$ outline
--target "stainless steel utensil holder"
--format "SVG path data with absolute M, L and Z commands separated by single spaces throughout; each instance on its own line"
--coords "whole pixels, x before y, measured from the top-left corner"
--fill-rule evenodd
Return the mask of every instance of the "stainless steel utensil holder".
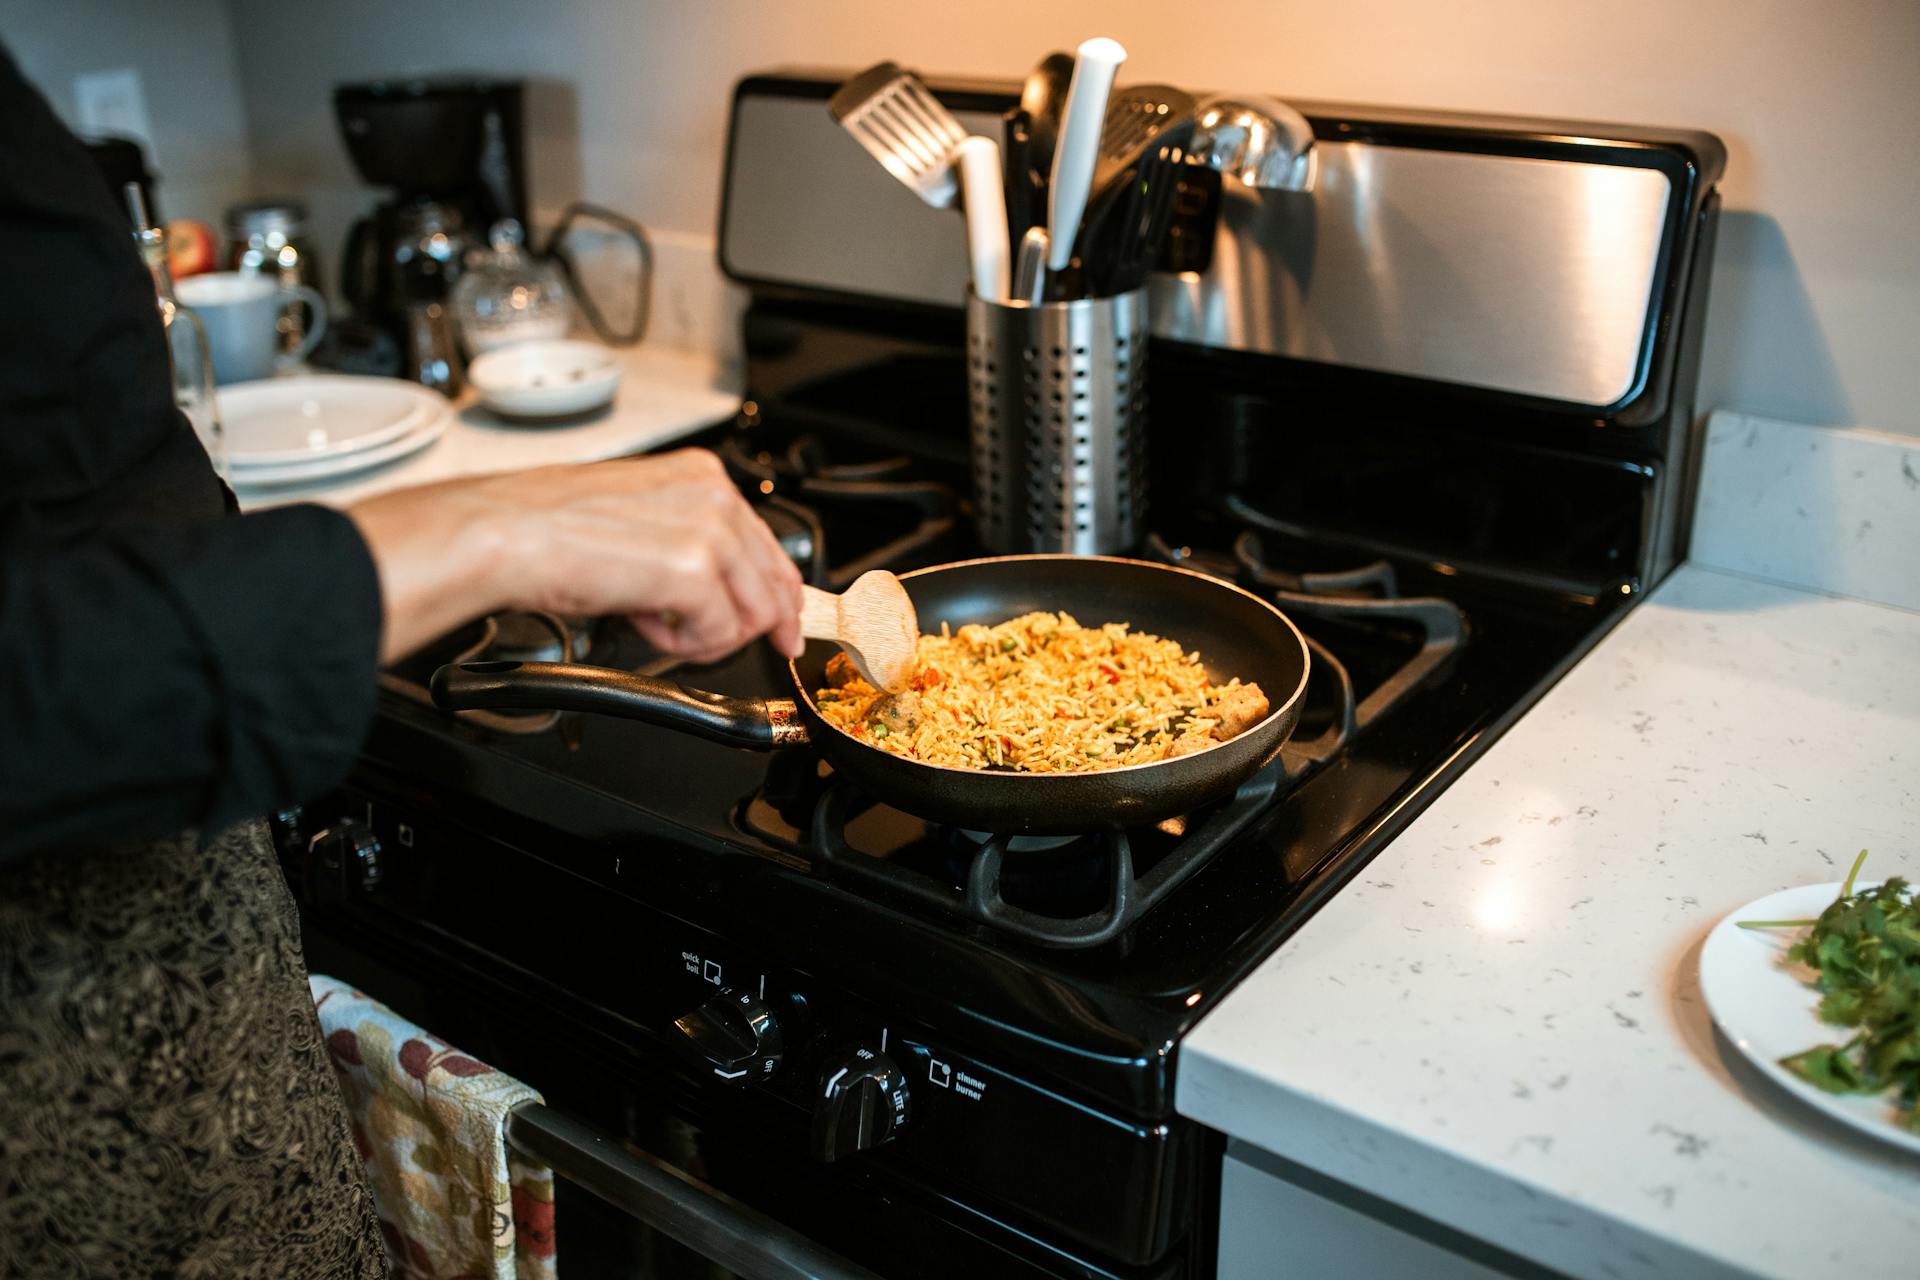
M 1145 513 L 1147 297 L 1145 288 L 1122 295 L 1034 305 L 991 302 L 969 294 L 967 324 L 972 459 L 978 532 L 992 551 L 1103 554 L 1131 549 L 1141 537 Z

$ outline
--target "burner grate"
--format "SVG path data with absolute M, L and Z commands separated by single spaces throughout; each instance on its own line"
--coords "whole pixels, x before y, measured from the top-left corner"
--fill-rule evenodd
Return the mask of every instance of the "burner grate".
M 799 436 L 777 451 L 752 446 L 744 433 L 735 433 L 719 444 L 718 452 L 736 482 L 749 496 L 761 499 L 762 512 L 780 535 L 782 543 L 813 585 L 832 591 L 843 590 L 862 574 L 874 569 L 906 569 L 921 561 L 954 529 L 958 498 L 951 486 L 935 481 L 906 478 L 915 462 L 906 455 L 889 455 L 858 461 L 832 461 L 825 445 L 812 435 Z M 836 564 L 829 543 L 827 510 L 845 507 L 831 523 L 838 527 L 884 526 L 887 530 L 877 545 L 855 552 Z
M 1301 574 L 1278 569 L 1268 562 L 1260 533 L 1248 528 L 1237 535 L 1230 555 L 1172 546 L 1157 534 L 1148 534 L 1145 551 L 1149 557 L 1234 582 L 1269 599 L 1290 614 L 1360 625 L 1403 629 L 1419 637 L 1417 651 L 1396 665 L 1353 707 L 1350 731 L 1366 728 L 1445 669 L 1468 639 L 1469 627 L 1464 613 L 1453 602 L 1437 597 L 1404 597 L 1397 595 L 1397 580 L 1391 565 L 1380 560 L 1345 572 Z
M 1194 814 L 1145 828 L 1090 833 L 1057 847 L 1035 847 L 1023 836 L 963 832 L 935 827 L 874 802 L 855 786 L 826 772 L 810 751 L 776 757 L 760 792 L 745 805 L 738 821 L 750 832 L 785 843 L 808 855 L 823 874 L 852 886 L 907 899 L 946 918 L 961 919 L 1041 945 L 1065 948 L 1094 947 L 1118 937 L 1275 803 L 1277 798 L 1340 751 L 1354 724 L 1353 688 L 1345 670 L 1320 643 L 1308 638 L 1316 660 L 1312 697 L 1335 706 L 1326 728 L 1313 741 L 1290 743 L 1275 760 L 1240 786 L 1231 797 Z
M 1336 572 L 1291 573 L 1269 564 L 1259 532 L 1246 528 L 1227 553 L 1173 547 L 1157 535 L 1148 535 L 1146 555 L 1234 581 L 1264 595 L 1295 616 L 1367 632 L 1405 633 L 1401 657 L 1387 663 L 1362 695 L 1349 668 L 1321 638 L 1306 636 L 1313 660 L 1305 722 L 1323 726 L 1315 737 L 1295 740 L 1224 802 L 1157 827 L 1094 833 L 1063 848 L 1035 849 L 1018 837 L 1001 834 L 933 841 L 935 851 L 926 850 L 925 825 L 876 804 L 848 782 L 822 773 L 810 754 L 769 775 L 768 784 L 742 815 L 744 826 L 786 841 L 810 856 L 822 874 L 1035 944 L 1059 948 L 1089 948 L 1115 940 L 1312 773 L 1339 756 L 1351 739 L 1438 675 L 1466 643 L 1468 624 L 1459 607 L 1437 597 L 1400 597 L 1393 568 L 1382 561 Z M 923 835 L 876 846 L 867 814 L 889 812 Z M 1060 902 L 1035 902 L 1031 886 L 1053 866 L 1072 887 Z
M 1129 928 L 1298 783 L 1341 751 L 1356 723 L 1353 685 L 1345 669 L 1321 643 L 1308 637 L 1314 663 L 1309 698 L 1332 706 L 1327 727 L 1313 741 L 1288 743 L 1274 760 L 1239 786 L 1230 798 L 1195 814 L 1147 828 L 1093 832 L 1072 848 L 1084 859 L 1089 849 L 1103 861 L 1101 903 L 1092 909 L 1063 914 L 1043 913 L 1007 890 L 1012 877 L 1032 874 L 1051 860 L 1066 861 L 1061 850 L 1026 848 L 1024 838 L 1004 833 L 947 842 L 956 853 L 957 873 L 942 877 L 898 859 L 863 850 L 852 834 L 859 815 L 873 803 L 853 785 L 835 777 L 810 796 L 805 766 L 781 798 L 787 808 L 811 806 L 804 847 L 825 872 L 843 880 L 905 896 L 921 904 L 1043 946 L 1081 949 L 1107 943 Z M 767 834 L 765 821 L 755 822 L 751 805 L 747 822 Z
M 1094 833 L 1087 838 L 1106 863 L 1104 904 L 1092 911 L 1074 916 L 1054 916 L 1011 902 L 1004 888 L 1025 860 L 1056 857 L 1057 850 L 1013 850 L 1014 836 L 992 835 L 974 849 L 957 886 L 855 848 L 846 836 L 850 820 L 864 797 L 851 784 L 835 780 L 813 808 L 810 850 L 828 874 L 905 896 L 947 914 L 959 915 L 1000 932 L 1050 947 L 1085 948 L 1109 942 L 1128 928 L 1266 810 L 1294 779 L 1283 756 L 1243 783 L 1231 798 L 1212 811 L 1146 870 L 1137 872 L 1134 845 L 1143 833 L 1123 830 Z

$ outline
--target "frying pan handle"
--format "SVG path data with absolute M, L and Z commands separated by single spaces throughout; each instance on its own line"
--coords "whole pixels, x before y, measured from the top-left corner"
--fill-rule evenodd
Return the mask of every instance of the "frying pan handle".
M 432 676 L 430 686 L 434 702 L 446 710 L 505 709 L 578 711 L 635 719 L 690 733 L 709 740 L 752 749 L 768 749 L 807 742 L 807 731 L 792 701 L 728 696 L 687 688 L 663 679 L 583 664 L 489 661 L 441 666 Z

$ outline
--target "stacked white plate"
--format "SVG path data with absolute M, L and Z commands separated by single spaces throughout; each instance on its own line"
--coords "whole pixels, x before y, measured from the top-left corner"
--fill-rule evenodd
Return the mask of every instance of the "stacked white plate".
M 431 390 L 399 379 L 342 375 L 316 375 L 232 384 L 216 392 L 233 486 L 245 489 L 309 484 L 338 478 L 404 458 L 433 444 L 446 430 L 452 417 L 448 400 Z

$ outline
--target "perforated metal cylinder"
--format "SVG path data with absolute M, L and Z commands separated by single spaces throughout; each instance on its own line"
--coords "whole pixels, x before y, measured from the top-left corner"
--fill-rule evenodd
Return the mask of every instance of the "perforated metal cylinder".
M 967 323 L 972 458 L 978 532 L 985 546 L 1000 553 L 1041 552 L 1103 554 L 1131 549 L 1141 538 L 1145 516 L 1147 297 L 1144 289 L 1121 295 L 1031 306 L 996 303 L 968 296 Z

